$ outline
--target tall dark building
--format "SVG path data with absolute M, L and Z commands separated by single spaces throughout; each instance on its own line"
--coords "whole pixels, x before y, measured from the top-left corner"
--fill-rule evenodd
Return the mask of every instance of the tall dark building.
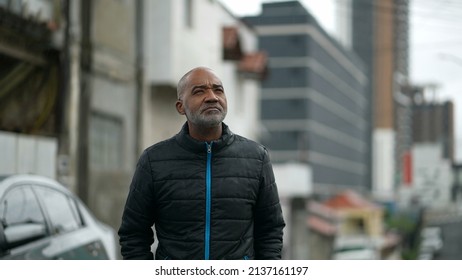
M 368 113 L 370 104 L 366 89 L 369 82 L 363 63 L 354 53 L 342 47 L 325 32 L 300 2 L 295 1 L 262 4 L 262 14 L 243 19 L 255 28 L 259 37 L 259 45 L 269 56 L 268 76 L 262 85 L 261 115 L 262 123 L 267 132 L 261 141 L 270 149 L 273 162 L 282 162 L 295 161 L 307 163 L 312 167 L 314 193 L 329 194 L 339 189 L 350 188 L 362 191 L 367 188 L 368 169 L 367 164 L 368 142 Z
M 407 94 L 409 65 L 409 0 L 352 0 L 352 47 L 359 57 L 364 61 L 369 81 L 366 97 L 371 106 L 367 113 L 370 120 L 368 130 L 369 137 L 368 141 L 369 153 L 368 166 L 372 167 L 368 180 L 368 184 L 373 192 L 385 200 L 393 199 L 395 188 L 401 184 L 403 179 L 402 161 L 410 151 L 412 130 L 411 100 Z
M 454 106 L 451 100 L 442 103 L 426 102 L 419 104 L 414 104 L 413 107 L 412 129 L 413 133 L 412 138 L 413 143 L 439 143 L 442 147 L 443 157 L 454 162 Z

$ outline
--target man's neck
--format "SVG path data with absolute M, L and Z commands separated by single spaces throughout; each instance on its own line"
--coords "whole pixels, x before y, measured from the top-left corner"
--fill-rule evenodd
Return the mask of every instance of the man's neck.
M 198 127 L 188 122 L 189 132 L 190 136 L 195 139 L 199 141 L 209 142 L 217 140 L 222 136 L 222 124 L 220 123 L 219 125 L 212 127 Z

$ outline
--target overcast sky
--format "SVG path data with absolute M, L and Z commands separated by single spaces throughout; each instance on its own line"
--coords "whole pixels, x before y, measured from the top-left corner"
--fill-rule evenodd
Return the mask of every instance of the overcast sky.
M 455 103 L 456 160 L 462 164 L 462 0 L 410 0 L 410 78 L 412 83 L 422 85 L 432 84 L 437 85 L 436 95 L 438 101 L 451 100 Z M 317 19 L 326 30 L 334 36 L 337 32 L 336 25 L 336 4 L 344 0 L 301 0 L 304 5 Z M 258 15 L 261 11 L 261 2 L 279 2 L 264 0 L 220 0 L 231 12 L 238 16 L 251 15 Z

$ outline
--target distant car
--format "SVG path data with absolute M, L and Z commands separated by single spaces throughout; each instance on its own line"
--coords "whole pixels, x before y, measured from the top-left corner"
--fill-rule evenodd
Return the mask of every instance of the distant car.
M 337 260 L 374 260 L 379 259 L 379 256 L 377 250 L 369 237 L 362 235 L 358 235 L 356 236 L 345 236 L 337 237 L 334 243 L 334 246 L 332 259 Z
M 443 245 L 443 243 L 441 235 L 441 228 L 437 227 L 427 227 L 422 229 L 421 234 L 420 251 L 423 252 L 431 252 L 432 254 L 437 253 L 442 249 Z
M 54 180 L 39 176 L 29 175 L 13 175 L 9 176 L 0 176 L 0 259 L 30 259 L 34 260 L 45 259 L 116 259 L 117 255 L 116 237 L 113 229 L 97 220 L 79 199 L 63 186 Z
M 433 252 L 424 251 L 420 251 L 418 257 L 419 260 L 432 260 L 434 257 Z
M 344 248 L 336 248 L 334 251 L 333 259 L 336 260 L 376 260 L 377 258 L 377 254 L 374 250 L 370 248 L 360 247 L 352 247 L 350 248 L 346 247 Z

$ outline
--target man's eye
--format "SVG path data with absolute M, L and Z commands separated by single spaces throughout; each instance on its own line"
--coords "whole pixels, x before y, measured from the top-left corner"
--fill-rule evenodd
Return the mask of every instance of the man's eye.
M 201 94 L 205 91 L 201 90 L 197 90 L 192 93 L 194 94 Z

